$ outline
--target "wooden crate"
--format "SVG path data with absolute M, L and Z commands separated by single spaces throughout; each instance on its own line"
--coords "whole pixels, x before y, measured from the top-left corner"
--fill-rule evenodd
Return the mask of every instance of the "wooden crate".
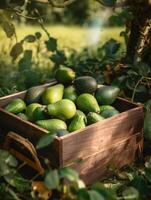
M 79 172 L 81 177 L 87 184 L 91 184 L 100 179 L 110 174 L 109 166 L 113 165 L 118 168 L 120 168 L 124 166 L 132 163 L 135 159 L 137 152 L 141 150 L 143 142 L 143 138 L 142 131 L 144 114 L 143 111 L 143 107 L 139 107 L 135 104 L 121 98 L 118 98 L 114 105 L 121 113 L 120 114 L 97 123 L 90 125 L 85 128 L 62 137 L 56 137 L 52 145 L 38 152 L 38 155 L 48 158 L 55 167 L 71 166 Z M 24 121 L 18 117 L 13 114 L 7 112 L 2 108 L 6 105 L 13 99 L 17 97 L 24 98 L 27 91 L 23 91 L 6 97 L 0 98 L 0 126 L 4 131 L 6 133 L 13 131 L 22 137 L 28 139 L 27 142 L 35 145 L 41 136 L 45 135 L 47 131 L 37 126 L 32 123 Z M 15 147 L 17 152 L 21 152 L 21 145 L 14 145 L 10 140 L 14 138 L 12 136 L 9 140 L 9 144 L 5 145 L 11 149 L 13 154 Z M 56 84 L 56 82 L 54 81 L 49 84 L 46 84 L 45 87 Z M 27 151 L 26 157 L 30 156 Z

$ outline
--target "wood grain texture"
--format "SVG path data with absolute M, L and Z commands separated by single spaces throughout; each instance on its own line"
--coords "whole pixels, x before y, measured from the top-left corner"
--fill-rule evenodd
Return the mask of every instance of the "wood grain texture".
M 90 156 L 96 153 L 101 151 L 109 146 L 116 144 L 132 136 L 136 133 L 140 131 L 141 131 L 143 124 L 143 109 L 140 107 L 127 111 L 122 113 L 118 115 L 100 122 L 94 124 L 83 129 L 79 131 L 74 132 L 69 135 L 63 137 L 62 140 L 62 147 L 63 165 L 67 165 L 74 161 L 82 159 L 88 156 Z
M 131 138 L 124 142 L 118 145 L 114 146 L 99 153 L 86 158 L 80 162 L 70 164 L 72 165 L 68 165 L 76 170 L 80 173 L 80 177 L 84 180 L 87 185 L 89 185 L 96 182 L 97 181 L 105 178 L 112 174 L 112 172 L 110 169 L 111 165 L 113 167 L 111 168 L 119 169 L 124 166 L 127 165 L 131 164 L 135 159 L 136 154 L 136 150 L 138 147 L 140 140 L 137 144 L 136 142 L 136 135 L 133 135 Z M 142 133 L 139 134 L 142 135 Z

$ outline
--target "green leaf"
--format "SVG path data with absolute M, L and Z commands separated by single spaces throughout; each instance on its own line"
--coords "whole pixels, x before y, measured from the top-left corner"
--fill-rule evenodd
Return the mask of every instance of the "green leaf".
M 147 77 L 151 71 L 151 70 L 150 66 L 145 63 L 140 63 L 142 62 L 138 63 L 137 63 L 135 67 L 135 69 L 138 73 L 139 75 Z
M 23 39 L 27 42 L 32 43 L 36 41 L 36 37 L 33 35 L 28 35 Z
M 88 191 L 86 190 L 88 189 L 80 189 L 77 193 L 77 199 L 80 200 L 90 200 Z
M 36 32 L 35 35 L 38 40 L 42 37 L 42 34 L 40 32 Z
M 7 183 L 12 186 L 16 188 L 18 191 L 23 192 L 30 190 L 31 183 L 29 183 L 31 182 L 23 178 L 17 173 L 12 173 L 7 175 L 4 177 L 4 178 Z
M 50 57 L 51 60 L 58 65 L 63 64 L 65 63 L 66 59 L 66 57 L 63 51 L 58 51 Z
M 147 182 L 143 176 L 137 176 L 131 181 L 130 186 L 134 187 L 135 189 L 139 191 L 139 193 L 143 198 L 147 196 L 149 191 L 148 190 Z
M 123 191 L 122 194 L 124 200 L 129 200 L 127 199 L 132 200 L 139 200 L 139 193 L 136 189 L 132 187 L 129 187 Z
M 0 176 L 4 176 L 10 173 L 11 173 L 12 169 L 12 167 L 16 167 L 18 164 L 17 160 L 6 151 L 0 150 Z
M 92 190 L 88 191 L 88 192 L 90 200 L 105 200 L 103 196 L 96 191 L 95 190 Z
M 116 180 L 114 183 L 113 183 L 109 181 L 109 188 L 108 188 L 106 183 L 103 184 L 99 182 L 95 183 L 92 187 L 92 189 L 96 191 L 102 195 L 105 199 L 106 200 L 116 200 L 117 198 L 116 194 L 116 190 L 117 190 L 121 187 L 121 183 L 120 182 Z
M 148 181 L 151 182 L 151 168 L 146 168 L 145 171 L 145 175 Z
M 59 189 L 59 175 L 57 170 L 49 170 L 49 171 L 46 175 L 45 180 L 44 178 L 44 182 L 49 189 Z
M 13 60 L 17 59 L 18 56 L 22 53 L 23 53 L 23 47 L 21 43 L 16 43 L 12 48 L 10 52 L 10 56 L 14 59 Z
M 7 37 L 10 38 L 14 35 L 15 35 L 15 28 L 13 24 L 10 22 L 6 20 L 8 19 L 4 19 L 6 18 L 0 16 L 1 17 L 0 22 L 1 25 L 3 29 L 6 34 Z
M 104 52 L 105 51 L 107 56 L 110 57 L 114 57 L 115 55 L 118 51 L 120 47 L 120 43 L 117 41 L 113 39 L 111 39 L 107 41 L 102 47 L 103 50 L 104 48 Z
M 100 2 L 104 5 L 106 6 L 113 7 L 115 4 L 117 0 L 101 0 Z
M 41 137 L 36 146 L 37 149 L 40 149 L 50 145 L 54 140 L 56 135 L 53 135 L 49 134 L 47 135 L 46 135 L 42 137 Z
M 49 51 L 55 52 L 53 51 L 57 50 L 57 40 L 51 37 L 50 37 L 48 41 L 45 41 L 46 46 L 48 50 Z
M 66 167 L 64 168 L 63 168 L 59 170 L 59 174 L 60 178 L 65 178 L 70 181 L 74 181 L 72 182 L 77 181 L 79 180 L 79 176 L 77 172 L 74 170 L 70 168 Z
M 29 69 L 31 65 L 32 57 L 32 50 L 26 50 L 25 52 L 24 50 L 24 55 L 22 59 L 20 60 L 18 64 L 19 66 L 19 71 L 22 72 Z

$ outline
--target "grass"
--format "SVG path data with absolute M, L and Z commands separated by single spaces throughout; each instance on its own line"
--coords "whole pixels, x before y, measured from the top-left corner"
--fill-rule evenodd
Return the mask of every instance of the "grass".
M 16 28 L 17 39 L 18 41 L 22 40 L 25 36 L 29 34 L 33 34 L 36 32 L 42 32 L 42 41 L 40 44 L 40 54 L 37 55 L 37 43 L 33 44 L 34 43 L 29 43 L 24 45 L 24 49 L 31 49 L 33 52 L 34 61 L 27 71 L 23 71 L 21 72 L 18 68 L 17 62 L 12 61 L 10 54 L 9 56 L 11 47 L 16 43 L 15 38 L 9 40 L 2 29 L 0 29 L 0 97 L 3 93 L 1 95 L 1 88 L 8 88 L 11 90 L 10 93 L 14 91 L 13 87 L 18 90 L 22 90 L 31 86 L 34 85 L 40 84 L 51 78 L 53 74 L 54 64 L 50 61 L 48 52 L 45 47 L 43 43 L 47 36 L 40 27 L 36 26 L 29 26 L 17 25 Z M 93 29 L 83 27 L 69 26 L 55 25 L 57 26 L 50 26 L 46 27 L 51 36 L 57 39 L 58 45 L 59 47 L 67 52 L 71 52 L 67 50 L 74 49 L 79 52 L 85 47 L 92 46 L 96 46 L 102 44 L 106 41 L 111 38 L 115 39 L 123 43 L 123 38 L 120 37 L 119 34 L 122 29 L 120 28 L 111 28 Z
M 102 43 L 111 38 L 117 39 L 118 41 L 123 42 L 123 38 L 120 37 L 119 34 L 122 29 L 123 28 L 96 28 L 96 29 L 81 27 L 73 26 L 69 26 L 57 25 L 55 26 L 48 26 L 46 27 L 51 36 L 57 38 L 60 48 L 72 48 L 78 50 L 78 51 L 87 46 L 95 45 L 98 43 Z M 40 27 L 36 26 L 29 26 L 19 25 L 21 26 L 16 26 L 16 31 L 18 39 L 19 40 L 23 38 L 24 38 L 24 36 L 28 34 L 32 34 L 38 31 L 40 31 L 44 36 L 43 32 Z M 0 49 L 8 44 L 9 46 L 9 39 L 7 39 L 4 32 L 0 30 L 0 36 L 1 40 L 0 45 Z

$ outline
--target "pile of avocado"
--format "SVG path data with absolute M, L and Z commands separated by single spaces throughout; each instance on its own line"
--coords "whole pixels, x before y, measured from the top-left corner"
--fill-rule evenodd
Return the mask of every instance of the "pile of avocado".
M 116 99 L 119 93 L 119 88 L 112 86 L 102 86 L 98 87 L 98 85 L 96 81 L 93 77 L 87 76 L 76 77 L 75 72 L 70 68 L 64 67 L 60 67 L 56 72 L 55 77 L 58 83 L 56 85 L 46 88 L 43 86 L 38 86 L 30 88 L 27 92 L 24 100 L 18 98 L 11 101 L 5 108 L 5 110 L 16 115 L 26 121 L 30 121 L 47 130 L 51 133 L 55 133 L 59 136 L 62 136 L 71 132 L 78 130 L 87 126 L 103 120 L 118 114 L 120 112 L 111 106 Z

